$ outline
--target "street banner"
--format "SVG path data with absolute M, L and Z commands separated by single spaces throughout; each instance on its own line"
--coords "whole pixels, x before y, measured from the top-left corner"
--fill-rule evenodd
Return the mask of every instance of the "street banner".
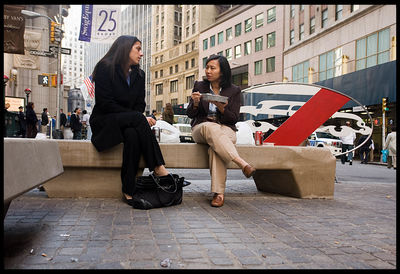
M 24 55 L 24 38 L 25 24 L 25 20 L 21 12 L 24 7 L 15 5 L 4 5 L 4 53 L 20 54 Z
M 112 43 L 120 34 L 120 26 L 121 22 L 120 15 L 120 5 L 82 5 L 81 25 L 80 29 L 79 40 L 87 42 L 108 43 Z

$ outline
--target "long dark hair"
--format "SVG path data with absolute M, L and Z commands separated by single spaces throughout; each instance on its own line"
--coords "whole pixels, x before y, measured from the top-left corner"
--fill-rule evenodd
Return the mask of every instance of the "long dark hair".
M 228 60 L 224 56 L 212 54 L 206 61 L 206 64 L 212 60 L 218 60 L 220 66 L 221 76 L 220 81 L 220 85 L 222 88 L 226 88 L 231 86 L 232 82 L 231 75 L 231 69 Z M 208 81 L 206 78 L 205 81 Z
M 129 61 L 128 57 L 133 45 L 137 42 L 141 42 L 136 36 L 124 35 L 118 37 L 114 42 L 111 47 L 102 59 L 98 62 L 94 68 L 92 75 L 93 83 L 95 80 L 96 74 L 98 67 L 100 63 L 104 63 L 108 67 L 110 71 L 110 75 L 111 79 L 114 79 L 115 70 L 115 66 L 118 65 L 122 68 L 126 68 Z M 135 67 L 139 68 L 139 64 L 131 67 Z

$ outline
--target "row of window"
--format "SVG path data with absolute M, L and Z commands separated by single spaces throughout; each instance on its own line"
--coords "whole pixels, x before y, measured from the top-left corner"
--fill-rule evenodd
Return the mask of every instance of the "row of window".
M 186 60 L 185 63 L 185 70 L 189 69 L 190 68 L 194 68 L 196 64 L 195 60 L 193 57 L 190 61 L 190 67 L 189 64 L 189 60 Z M 172 66 L 169 67 L 169 75 L 180 72 L 179 71 L 179 66 L 177 63 L 174 67 Z M 162 69 L 159 71 L 155 71 L 154 74 L 155 79 L 157 79 L 159 77 L 163 77 L 164 75 L 164 70 Z
M 214 47 L 217 43 L 222 44 L 224 40 L 224 30 L 214 35 L 210 36 L 210 38 L 203 39 L 203 50 L 207 50 L 210 46 L 210 48 Z M 267 10 L 267 23 L 275 22 L 276 18 L 276 7 Z M 256 29 L 264 25 L 264 12 L 256 15 L 255 18 L 255 22 L 254 27 Z M 243 24 L 244 28 L 244 33 L 248 33 L 248 32 L 252 31 L 253 25 L 253 19 L 252 17 L 245 20 Z M 234 26 L 234 31 L 235 37 L 241 36 L 242 32 L 242 21 Z M 233 39 L 233 28 L 231 27 L 225 30 L 225 37 L 226 41 Z
M 265 37 L 261 36 L 256 38 L 253 40 L 255 41 L 251 40 L 248 41 L 243 44 L 243 56 L 244 56 L 252 54 L 253 48 L 255 53 L 256 52 L 263 50 L 264 40 L 264 38 Z M 233 49 L 231 48 L 225 49 L 225 54 L 224 56 L 226 57 L 228 61 L 233 59 L 234 58 L 236 59 L 242 57 L 242 44 L 238 44 L 240 45 L 236 45 Z M 271 48 L 275 46 L 276 44 L 276 32 L 272 32 L 266 35 L 266 48 Z M 204 57 L 203 60 L 203 68 L 205 68 L 205 63 L 208 57 Z M 216 53 L 219 55 L 223 55 L 223 51 Z M 254 49 L 253 46 L 253 41 L 254 43 Z
M 390 60 L 390 29 L 387 28 L 356 41 L 356 47 L 355 70 L 360 70 L 384 63 L 389 62 Z M 319 58 L 318 81 L 321 81 L 342 75 L 342 48 L 338 48 L 320 55 Z M 292 80 L 295 82 L 308 82 L 308 78 L 309 60 L 296 65 L 292 69 Z
M 194 85 L 195 80 L 194 75 L 192 75 L 185 78 L 185 89 L 188 90 L 192 89 Z M 178 92 L 178 80 L 171 80 L 170 83 L 170 87 L 169 92 L 172 93 Z M 155 85 L 155 94 L 158 95 L 162 95 L 163 93 L 163 83 L 160 83 Z

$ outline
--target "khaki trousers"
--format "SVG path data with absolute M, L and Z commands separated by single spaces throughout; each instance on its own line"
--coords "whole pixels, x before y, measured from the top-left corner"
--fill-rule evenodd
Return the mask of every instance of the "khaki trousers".
M 192 136 L 195 142 L 209 145 L 208 153 L 209 155 L 209 163 L 211 179 L 211 192 L 222 194 L 224 193 L 226 185 L 227 170 L 227 166 L 231 161 L 239 156 L 235 146 L 236 140 L 236 132 L 227 126 L 212 122 L 204 122 L 197 125 L 192 129 Z

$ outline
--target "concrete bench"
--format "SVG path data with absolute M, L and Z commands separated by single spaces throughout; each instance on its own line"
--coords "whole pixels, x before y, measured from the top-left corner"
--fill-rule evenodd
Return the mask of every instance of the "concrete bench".
M 9 206 L 12 200 L 22 194 L 62 174 L 64 170 L 61 159 L 59 147 L 57 142 L 53 140 L 42 140 L 22 138 L 4 138 L 4 205 L 3 218 L 6 214 Z
M 282 146 L 263 146 L 237 145 L 238 152 L 243 158 L 257 169 L 254 179 L 257 189 L 261 191 L 301 198 L 333 198 L 336 163 L 336 159 L 327 148 Z M 49 197 L 122 197 L 120 171 L 122 163 L 122 155 L 123 145 L 121 144 L 107 151 L 98 153 L 90 141 L 64 140 L 57 140 L 64 167 L 64 174 L 46 183 L 44 187 Z M 199 144 L 187 143 L 170 144 L 166 143 L 159 143 L 161 148 L 167 168 L 173 168 L 208 169 L 208 146 Z M 145 163 L 142 157 L 139 166 L 141 170 L 139 176 L 145 167 Z M 230 163 L 228 168 L 238 169 L 235 163 Z

